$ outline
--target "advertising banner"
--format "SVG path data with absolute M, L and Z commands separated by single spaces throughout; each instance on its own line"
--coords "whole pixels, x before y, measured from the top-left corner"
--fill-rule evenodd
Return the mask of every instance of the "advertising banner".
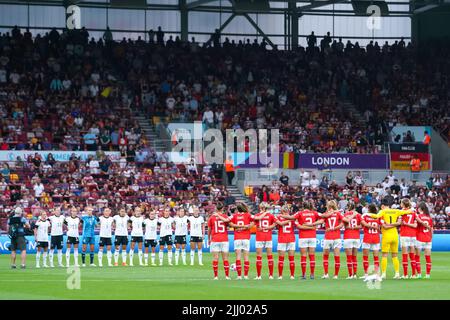
M 387 154 L 300 154 L 299 159 L 299 168 L 317 169 L 321 170 L 326 169 L 389 169 L 389 160 Z
M 7 150 L 5 151 L 0 151 L 0 161 L 6 161 L 11 162 L 15 161 L 20 156 L 22 160 L 26 160 L 29 155 L 34 156 L 37 152 L 45 160 L 47 159 L 47 155 L 51 153 L 56 161 L 68 161 L 73 153 L 84 161 L 91 155 L 95 156 L 96 152 L 94 151 L 58 151 L 54 150 L 46 151 L 38 151 L 30 150 L 32 151 L 18 150 Z M 108 151 L 104 153 L 111 157 L 111 161 L 120 161 L 120 152 L 110 152 Z
M 421 160 L 422 166 L 421 170 L 431 170 L 431 162 L 428 145 L 425 145 L 421 143 L 415 144 L 410 143 L 406 144 L 395 144 L 391 143 L 390 146 L 391 163 L 390 164 L 392 170 L 410 170 L 410 163 L 412 159 L 416 156 Z
M 433 237 L 432 247 L 432 251 L 450 251 L 450 233 L 448 234 L 434 234 Z M 10 252 L 8 249 L 10 242 L 10 238 L 5 235 L 0 236 L 0 254 L 9 254 Z M 27 236 L 28 243 L 27 244 L 27 252 L 31 254 L 36 252 L 36 243 L 33 236 Z M 317 247 L 316 249 L 319 253 L 323 251 L 324 233 L 317 235 Z M 229 248 L 230 252 L 234 251 L 234 236 L 230 232 L 229 237 Z M 250 243 L 251 243 L 250 251 L 255 253 L 255 234 L 252 234 Z M 203 244 L 203 252 L 209 252 L 209 244 L 206 238 Z M 275 233 L 273 236 L 273 249 L 276 250 L 278 237 Z M 99 236 L 96 236 L 95 252 L 98 252 L 98 248 Z M 298 242 L 298 236 L 296 233 L 296 250 L 299 251 Z M 64 246 L 63 250 L 65 253 L 66 247 L 66 235 L 64 238 Z M 186 251 L 190 252 L 190 245 L 186 246 Z M 190 236 L 187 236 L 187 242 L 189 243 Z M 80 251 L 81 245 L 81 238 L 80 240 Z M 159 245 L 156 250 L 159 251 Z M 129 244 L 127 249 L 129 251 Z M 114 251 L 114 247 L 112 250 Z M 114 242 L 114 236 L 113 239 Z

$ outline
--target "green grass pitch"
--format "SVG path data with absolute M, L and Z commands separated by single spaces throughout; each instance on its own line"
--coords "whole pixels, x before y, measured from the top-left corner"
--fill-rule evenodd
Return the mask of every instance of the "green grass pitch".
M 438 252 L 432 255 L 433 267 L 430 279 L 392 280 L 393 275 L 392 264 L 389 257 L 388 279 L 382 282 L 380 289 L 369 289 L 363 280 L 346 280 L 347 272 L 345 256 L 341 255 L 341 264 L 340 279 L 335 279 L 321 280 L 322 272 L 321 254 L 317 254 L 316 280 L 301 280 L 297 277 L 300 273 L 299 254 L 296 254 L 296 280 L 289 280 L 289 265 L 285 263 L 283 280 L 267 280 L 267 261 L 265 256 L 263 262 L 263 280 L 255 282 L 255 254 L 251 256 L 250 280 L 235 280 L 237 273 L 230 271 L 233 280 L 225 281 L 221 260 L 219 266 L 219 281 L 212 280 L 211 254 L 204 253 L 204 266 L 168 266 L 167 262 L 163 267 L 89 267 L 81 268 L 80 281 L 80 289 L 68 290 L 67 285 L 68 274 L 65 268 L 34 269 L 34 255 L 29 255 L 27 260 L 28 268 L 24 270 L 18 269 L 10 269 L 9 255 L 0 255 L 0 299 L 166 299 L 177 300 L 186 299 L 191 300 L 202 299 L 209 300 L 248 299 L 253 300 L 276 299 L 347 299 L 351 300 L 364 299 L 450 299 L 450 253 Z M 361 255 L 358 255 L 358 274 L 362 275 Z M 330 275 L 334 270 L 334 260 L 330 255 Z M 277 259 L 275 254 L 275 264 L 274 273 L 277 274 Z M 422 271 L 424 275 L 425 264 L 422 256 Z M 104 265 L 107 260 L 104 255 Z M 233 254 L 230 263 L 234 260 Z

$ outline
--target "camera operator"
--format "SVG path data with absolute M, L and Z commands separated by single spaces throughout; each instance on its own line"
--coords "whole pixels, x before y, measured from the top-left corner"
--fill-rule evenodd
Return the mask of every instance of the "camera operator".
M 16 252 L 18 249 L 21 253 L 21 268 L 24 269 L 25 268 L 26 254 L 26 244 L 27 242 L 25 238 L 25 228 L 30 228 L 28 221 L 23 216 L 23 209 L 18 206 L 8 220 L 7 230 L 9 236 L 11 240 L 11 243 L 9 248 L 11 252 L 11 268 L 14 269 L 16 268 Z

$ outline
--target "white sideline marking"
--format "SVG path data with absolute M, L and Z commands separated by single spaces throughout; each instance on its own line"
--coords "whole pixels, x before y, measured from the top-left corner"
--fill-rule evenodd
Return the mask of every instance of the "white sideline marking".
M 160 281 L 165 281 L 169 280 L 176 281 L 213 281 L 213 278 L 185 278 L 181 279 L 167 278 L 160 278 L 156 279 L 83 279 L 82 282 L 121 282 L 125 281 L 134 282 L 140 282 L 147 281 L 145 282 Z M 65 279 L 5 279 L 0 280 L 0 282 L 56 282 L 62 282 L 67 280 Z M 224 278 L 220 280 L 225 280 Z

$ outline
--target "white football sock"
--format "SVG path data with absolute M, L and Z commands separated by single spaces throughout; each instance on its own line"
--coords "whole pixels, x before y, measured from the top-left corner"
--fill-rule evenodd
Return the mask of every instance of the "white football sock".
M 122 251 L 122 262 L 125 263 L 126 263 L 127 259 L 127 253 L 124 249 L 124 251 Z
M 51 251 L 49 251 L 48 257 L 50 266 L 53 266 L 53 259 L 54 253 L 52 249 Z
M 46 252 L 44 252 L 43 255 L 43 264 L 46 265 L 47 263 L 47 257 L 48 253 Z
M 38 267 L 40 260 L 41 253 L 39 250 L 36 254 L 36 264 Z
M 78 250 L 75 250 L 74 253 L 74 257 L 75 265 L 78 265 Z
M 99 265 L 103 265 L 102 264 L 103 250 L 99 250 L 98 253 L 98 261 Z
M 139 251 L 138 254 L 139 260 L 139 264 L 142 265 L 143 263 L 143 255 L 142 251 Z
M 112 263 L 112 253 L 110 249 L 109 251 L 108 249 L 107 254 L 108 265 L 111 265 Z
M 198 258 L 200 265 L 202 262 L 202 253 L 201 248 L 198 252 Z
M 192 250 L 190 252 L 190 261 L 192 265 L 194 262 L 195 256 L 195 252 L 196 251 Z
M 153 265 L 155 263 L 156 253 L 151 253 L 151 261 Z
M 168 259 L 169 263 L 172 263 L 173 252 L 170 250 L 168 252 Z
M 183 264 L 186 264 L 186 253 L 185 249 L 182 249 L 181 254 Z
M 115 250 L 114 255 L 114 262 L 117 263 L 118 263 L 119 257 L 119 251 L 117 250 Z
M 62 263 L 62 249 L 58 249 L 57 256 L 58 254 L 58 264 L 61 265 Z
M 148 253 L 144 253 L 144 261 L 145 265 L 148 265 Z
M 66 251 L 66 265 L 69 266 L 70 264 L 70 251 L 68 248 Z
M 160 264 L 163 264 L 163 261 L 164 253 L 165 252 L 161 251 L 159 253 L 159 258 Z
M 175 254 L 175 263 L 178 264 L 179 260 L 179 251 L 180 250 L 176 249 Z M 170 255 L 169 253 L 169 255 L 169 262 L 171 258 Z
M 130 265 L 131 265 L 133 264 L 134 250 L 130 250 L 129 255 Z

